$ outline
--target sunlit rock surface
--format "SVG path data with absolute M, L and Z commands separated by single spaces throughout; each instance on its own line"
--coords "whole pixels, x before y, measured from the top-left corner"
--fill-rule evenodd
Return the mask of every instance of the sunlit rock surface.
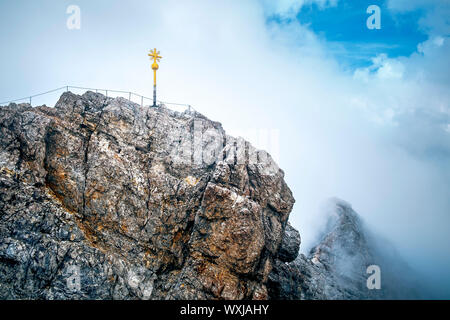
M 80 96 L 68 92 L 63 94 L 54 108 L 35 107 L 25 104 L 0 107 L 0 299 L 269 299 L 266 285 L 276 256 L 285 261 L 295 259 L 297 243 L 279 250 L 294 199 L 283 178 L 284 174 L 266 152 L 256 150 L 246 141 L 227 136 L 220 125 L 195 112 L 176 113 L 164 108 L 145 108 L 121 98 L 114 99 L 90 92 Z

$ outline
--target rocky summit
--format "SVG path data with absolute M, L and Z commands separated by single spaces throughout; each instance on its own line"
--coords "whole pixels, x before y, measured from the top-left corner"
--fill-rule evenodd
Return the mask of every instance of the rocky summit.
M 256 149 L 245 140 L 227 135 L 221 125 L 194 111 L 174 112 L 162 106 L 155 108 L 142 107 L 122 98 L 110 98 L 90 91 L 81 96 L 66 92 L 60 98 L 54 108 L 16 104 L 0 107 L 0 299 L 358 299 L 391 297 L 391 290 L 367 291 L 365 268 L 381 261 L 358 217 L 349 205 L 335 201 L 333 218 L 321 240 L 308 257 L 299 253 L 300 235 L 287 221 L 294 204 L 294 198 L 284 179 L 284 174 L 268 153 Z
M 268 299 L 267 281 L 280 247 L 294 199 L 283 178 L 284 174 L 266 152 L 257 150 L 246 141 L 227 136 L 221 125 L 196 112 L 176 113 L 162 106 L 157 108 L 142 107 L 122 98 L 113 99 L 89 91 L 81 96 L 67 92 L 62 95 L 54 108 L 11 104 L 0 109 L 0 298 L 7 299 Z

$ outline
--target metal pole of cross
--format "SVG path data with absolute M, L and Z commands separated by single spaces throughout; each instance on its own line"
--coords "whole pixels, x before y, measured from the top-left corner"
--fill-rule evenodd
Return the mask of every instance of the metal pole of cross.
M 159 54 L 161 53 L 155 48 L 147 55 L 153 60 L 152 68 L 154 77 L 153 86 L 153 107 L 156 107 L 157 100 L 156 99 L 156 72 L 159 68 L 158 61 L 162 58 Z

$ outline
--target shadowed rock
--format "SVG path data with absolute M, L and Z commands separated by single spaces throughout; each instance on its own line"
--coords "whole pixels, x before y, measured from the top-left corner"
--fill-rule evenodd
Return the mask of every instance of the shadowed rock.
M 278 259 L 284 262 L 289 262 L 293 261 L 297 257 L 299 250 L 301 242 L 300 234 L 296 229 L 292 227 L 290 223 L 288 222 L 282 239 L 282 243 L 278 253 Z

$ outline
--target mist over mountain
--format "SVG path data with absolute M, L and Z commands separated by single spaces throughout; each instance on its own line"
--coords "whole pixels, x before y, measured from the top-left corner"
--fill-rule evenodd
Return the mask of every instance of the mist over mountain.
M 430 293 L 420 280 L 419 274 L 412 270 L 389 241 L 383 239 L 368 230 L 358 214 L 354 211 L 349 203 L 339 199 L 329 199 L 328 204 L 328 217 L 326 225 L 318 243 L 310 251 L 308 255 L 300 254 L 293 261 L 286 261 L 282 259 L 276 262 L 269 281 L 269 286 L 272 296 L 281 299 L 417 299 L 431 298 Z M 369 289 L 367 282 L 371 274 L 369 266 L 378 266 L 380 273 L 380 288 Z

